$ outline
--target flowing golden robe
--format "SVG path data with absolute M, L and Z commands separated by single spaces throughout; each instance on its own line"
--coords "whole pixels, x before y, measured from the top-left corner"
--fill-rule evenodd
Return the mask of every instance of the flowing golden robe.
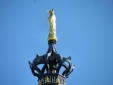
M 56 17 L 53 10 L 49 10 L 49 13 L 50 15 L 48 19 L 49 21 L 50 27 L 49 31 L 48 42 L 51 40 L 54 40 L 56 42 L 57 41 L 56 34 Z

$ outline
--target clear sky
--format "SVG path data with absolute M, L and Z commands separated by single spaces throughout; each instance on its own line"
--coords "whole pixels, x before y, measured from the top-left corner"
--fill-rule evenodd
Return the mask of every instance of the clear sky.
M 76 67 L 72 74 L 70 76 L 66 81 L 66 85 L 113 85 L 113 1 L 111 0 L 0 0 L 0 85 L 37 85 L 37 78 L 33 76 L 29 67 L 28 62 L 29 60 L 33 60 L 34 59 L 36 54 L 41 54 L 39 55 L 45 54 L 48 48 L 47 40 L 49 29 L 48 14 L 48 10 L 53 8 L 55 10 L 57 27 L 57 35 L 58 39 L 57 48 L 58 53 L 59 53 L 66 57 L 71 56 L 72 58 L 72 63 L 76 65 Z

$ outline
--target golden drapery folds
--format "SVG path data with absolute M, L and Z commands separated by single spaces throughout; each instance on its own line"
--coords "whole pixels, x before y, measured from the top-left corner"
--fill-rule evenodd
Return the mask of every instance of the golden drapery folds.
M 50 27 L 49 31 L 48 42 L 51 40 L 55 40 L 53 41 L 57 42 L 56 31 L 56 17 L 54 13 L 54 10 L 53 9 L 48 11 L 50 15 L 48 19 L 49 21 Z

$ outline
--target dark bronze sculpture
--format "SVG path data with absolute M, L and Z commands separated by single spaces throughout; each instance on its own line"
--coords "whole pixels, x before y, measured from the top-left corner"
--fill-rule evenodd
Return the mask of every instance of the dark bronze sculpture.
M 57 53 L 56 48 L 56 41 L 58 41 L 54 39 L 56 39 L 56 33 L 56 32 L 52 34 L 54 35 L 50 35 L 49 33 L 48 42 L 49 47 L 47 53 L 41 56 L 40 57 L 37 53 L 35 60 L 34 58 L 33 62 L 30 62 L 29 60 L 29 64 L 33 75 L 37 77 L 38 77 L 39 81 L 39 85 L 44 85 L 50 82 L 52 82 L 55 84 L 47 84 L 50 85 L 56 85 L 62 81 L 59 81 L 59 79 L 63 78 L 63 85 L 64 85 L 65 78 L 69 78 L 68 77 L 73 70 L 75 66 L 72 66 L 71 59 L 70 55 L 68 58 L 66 58 L 61 55 Z M 65 69 L 62 73 L 60 76 L 59 72 L 61 68 L 62 67 L 66 68 Z M 55 21 L 53 25 L 52 22 L 50 27 L 53 32 L 52 28 L 53 29 L 52 27 L 56 28 L 57 27 L 53 26 L 55 24 L 56 25 Z M 41 64 L 44 66 L 41 68 L 37 67 Z M 53 12 L 53 10 L 49 10 L 49 12 Z M 54 17 L 56 16 L 53 13 Z M 50 40 L 49 38 L 50 36 Z M 50 21 L 50 18 L 49 19 Z

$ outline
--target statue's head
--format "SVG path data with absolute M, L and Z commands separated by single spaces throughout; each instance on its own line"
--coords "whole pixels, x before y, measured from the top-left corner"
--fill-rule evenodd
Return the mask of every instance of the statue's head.
M 53 15 L 54 14 L 54 10 L 53 9 L 48 11 L 50 15 Z

